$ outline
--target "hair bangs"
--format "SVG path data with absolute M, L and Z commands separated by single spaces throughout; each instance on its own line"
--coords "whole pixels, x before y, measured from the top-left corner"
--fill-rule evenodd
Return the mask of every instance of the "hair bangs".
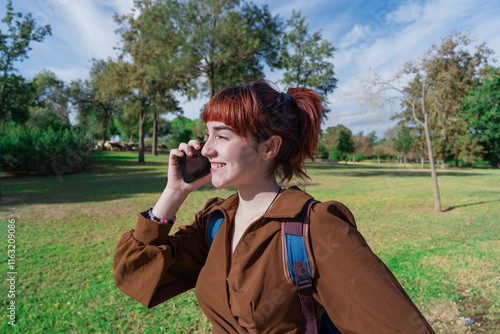
M 202 118 L 205 123 L 212 121 L 221 122 L 229 126 L 240 136 L 244 137 L 250 134 L 255 134 L 258 130 L 263 125 L 260 119 L 259 104 L 254 92 L 243 87 L 231 87 L 220 91 L 210 100 L 203 111 Z

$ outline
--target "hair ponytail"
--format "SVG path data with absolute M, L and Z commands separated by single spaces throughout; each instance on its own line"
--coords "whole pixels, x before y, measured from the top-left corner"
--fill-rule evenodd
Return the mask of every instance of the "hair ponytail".
M 309 178 L 305 172 L 305 159 L 309 158 L 314 161 L 317 148 L 320 131 L 321 122 L 323 107 L 320 99 L 317 93 L 310 89 L 306 88 L 289 88 L 286 93 L 292 98 L 291 108 L 298 114 L 298 124 L 297 143 L 294 151 L 286 161 L 281 166 L 283 179 L 290 180 L 294 174 L 302 178 Z
M 254 136 L 258 142 L 265 141 L 273 135 L 279 135 L 282 139 L 280 151 L 275 159 L 274 172 L 284 180 L 290 181 L 295 175 L 301 178 L 308 178 L 305 169 L 305 158 L 314 160 L 318 142 L 323 108 L 319 95 L 309 88 L 289 88 L 286 93 L 281 93 L 264 80 L 260 79 L 255 81 L 247 82 L 235 87 L 226 88 L 215 95 L 206 106 L 203 113 L 204 122 L 215 121 L 220 121 L 232 127 L 238 135 L 243 136 L 250 134 Z

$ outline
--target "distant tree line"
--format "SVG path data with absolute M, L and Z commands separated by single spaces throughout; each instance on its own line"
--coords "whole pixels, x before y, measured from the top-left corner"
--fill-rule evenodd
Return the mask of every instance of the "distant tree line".
M 179 97 L 208 101 L 218 90 L 256 76 L 264 77 L 264 67 L 282 72 L 279 84 L 291 86 L 306 86 L 316 90 L 325 103 L 325 120 L 329 111 L 326 101 L 337 85 L 332 60 L 335 49 L 330 42 L 323 39 L 320 31 L 310 32 L 305 18 L 295 10 L 287 21 L 277 15 L 273 16 L 267 7 L 245 1 L 159 0 L 135 0 L 132 13 L 115 17 L 121 42 L 116 58 L 93 59 L 88 78 L 65 83 L 50 71 L 42 71 L 29 81 L 16 73 L 15 63 L 26 58 L 33 42 L 41 42 L 52 33 L 49 26 L 38 27 L 31 14 L 23 15 L 13 10 L 11 0 L 7 4 L 7 12 L 3 21 L 9 30 L 1 33 L 0 122 L 18 124 L 31 128 L 71 131 L 98 141 L 98 146 L 104 150 L 106 141 L 113 137 L 138 144 L 138 162 L 145 162 L 145 144 L 151 144 L 151 154 L 156 154 L 159 146 L 171 148 L 192 137 L 203 138 L 204 125 L 200 119 L 191 120 L 185 117 L 179 103 Z M 374 132 L 353 134 L 344 126 L 329 127 L 322 135 L 318 151 L 318 157 L 348 161 L 398 159 L 403 163 L 410 159 L 428 160 L 433 167 L 435 158 L 451 166 L 489 164 L 500 166 L 499 123 L 499 69 L 490 66 L 488 60 L 492 53 L 483 43 L 472 52 L 469 35 L 457 33 L 444 39 L 441 46 L 434 45 L 419 60 L 409 62 L 391 79 L 374 78 L 364 84 L 373 105 L 376 99 L 380 106 L 396 98 L 401 105 L 401 111 L 393 117 L 400 124 L 383 138 L 377 138 Z M 411 80 L 401 87 L 395 81 L 403 78 Z M 398 92 L 396 97 L 386 96 L 389 91 Z M 70 123 L 70 115 L 74 115 L 74 121 Z
M 302 13 L 294 11 L 288 20 L 272 15 L 267 6 L 259 6 L 246 1 L 215 1 L 135 0 L 132 14 L 114 15 L 121 41 L 117 58 L 93 59 L 88 79 L 65 83 L 49 71 L 40 72 L 30 81 L 18 76 L 2 78 L 2 97 L 12 96 L 8 103 L 3 101 L 0 111 L 0 121 L 44 128 L 77 130 L 91 134 L 98 142 L 99 147 L 104 149 L 107 140 L 118 135 L 123 141 L 138 142 L 138 162 L 144 162 L 145 140 L 149 141 L 155 155 L 160 144 L 170 148 L 193 137 L 203 138 L 204 126 L 200 119 L 190 120 L 182 116 L 183 112 L 179 105 L 179 96 L 208 101 L 219 89 L 237 84 L 248 78 L 264 77 L 264 66 L 274 70 L 282 70 L 283 78 L 279 83 L 291 86 L 305 86 L 315 89 L 325 103 L 324 118 L 329 110 L 326 105 L 328 95 L 334 91 L 337 82 L 331 61 L 335 47 L 321 37 L 321 32 L 310 32 Z M 36 27 L 36 22 L 28 15 L 32 33 L 18 32 L 15 38 L 11 35 L 1 38 L 3 48 L 16 44 L 16 38 L 26 44 L 24 54 L 15 55 L 19 61 L 29 50 L 28 44 L 34 41 L 41 42 L 46 35 L 50 35 L 50 27 Z M 14 13 L 9 1 L 7 17 L 22 17 L 21 13 Z M 3 66 L 1 71 L 13 73 L 16 68 Z M 12 59 L 11 55 L 2 51 L 2 61 Z M 16 97 L 3 93 L 9 89 L 18 92 Z M 75 121 L 70 125 L 70 114 L 75 116 Z

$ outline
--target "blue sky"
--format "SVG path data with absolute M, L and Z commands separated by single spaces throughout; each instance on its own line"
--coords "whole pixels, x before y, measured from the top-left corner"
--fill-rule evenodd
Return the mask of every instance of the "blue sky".
M 329 101 L 332 111 L 324 127 L 342 124 L 351 129 L 354 133 L 376 131 L 379 136 L 394 123 L 387 119 L 394 110 L 370 111 L 359 101 L 362 93 L 360 79 L 372 76 L 377 73 L 388 78 L 404 63 L 421 55 L 434 43 L 439 44 L 442 38 L 456 31 L 469 30 L 475 39 L 474 46 L 484 42 L 496 52 L 500 54 L 500 2 L 495 0 L 473 1 L 457 0 L 395 1 L 341 0 L 337 1 L 329 0 L 253 0 L 258 4 L 267 4 L 272 12 L 285 19 L 289 18 L 293 9 L 302 11 L 308 22 L 311 33 L 321 29 L 323 37 L 331 42 L 337 49 L 333 59 L 338 85 L 336 91 L 330 96 Z M 119 36 L 114 33 L 117 27 L 112 18 L 115 12 L 121 14 L 129 13 L 133 4 L 133 0 L 14 0 L 14 9 L 24 13 L 31 12 L 38 22 L 52 25 L 52 34 L 42 43 L 33 44 L 33 49 L 29 54 L 29 59 L 17 64 L 20 74 L 28 78 L 45 69 L 55 72 L 58 77 L 68 82 L 80 78 L 85 79 L 88 75 L 91 58 L 103 59 L 116 56 L 115 48 L 119 42 Z M 181 103 L 186 117 L 196 118 L 206 99 Z M 280 86 L 281 72 L 267 72 L 266 77 Z M 2 18 L 6 8 L 2 4 L 0 12 Z

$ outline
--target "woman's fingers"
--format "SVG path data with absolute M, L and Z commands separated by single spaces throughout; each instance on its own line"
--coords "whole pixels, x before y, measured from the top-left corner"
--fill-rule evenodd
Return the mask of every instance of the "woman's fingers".
M 199 150 L 201 147 L 200 143 L 198 140 L 194 139 L 192 140 L 191 140 L 187 143 L 181 143 L 179 146 L 178 150 L 184 151 L 187 156 L 192 156 L 193 154 L 193 148 Z M 182 154 L 181 154 L 177 154 L 175 155 L 182 156 Z
M 190 140 L 188 143 L 189 146 L 193 147 L 197 150 L 199 150 L 201 147 L 200 142 L 196 139 L 192 139 L 194 140 Z

